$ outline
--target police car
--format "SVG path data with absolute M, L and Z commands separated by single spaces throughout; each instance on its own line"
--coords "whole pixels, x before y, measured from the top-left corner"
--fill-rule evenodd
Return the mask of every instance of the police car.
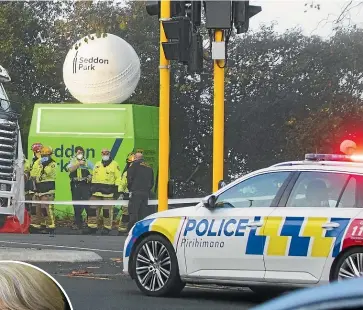
M 135 224 L 125 242 L 123 255 L 124 271 L 135 280 L 140 290 L 149 296 L 162 296 L 179 293 L 187 283 L 245 286 L 257 292 L 273 288 L 291 288 L 318 285 L 337 280 L 363 276 L 363 159 L 355 156 L 328 154 L 305 154 L 305 160 L 281 163 L 246 175 L 205 198 L 197 206 L 175 209 L 153 214 Z

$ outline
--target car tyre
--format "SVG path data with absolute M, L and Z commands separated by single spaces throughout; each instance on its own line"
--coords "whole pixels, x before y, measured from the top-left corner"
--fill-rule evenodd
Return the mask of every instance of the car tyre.
M 168 296 L 178 296 L 185 286 L 185 283 L 181 281 L 179 273 L 178 261 L 172 244 L 165 238 L 160 235 L 154 234 L 146 237 L 136 246 L 133 256 L 132 265 L 132 271 L 137 285 L 144 294 L 155 297 Z
M 357 277 L 363 277 L 363 247 L 358 248 L 353 248 L 346 251 L 343 255 L 339 257 L 334 266 L 331 272 L 330 282 L 343 280 L 345 279 L 349 279 Z

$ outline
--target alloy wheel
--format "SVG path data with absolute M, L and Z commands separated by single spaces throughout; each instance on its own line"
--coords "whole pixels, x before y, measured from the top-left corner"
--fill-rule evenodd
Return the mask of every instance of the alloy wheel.
M 354 253 L 347 257 L 344 261 L 339 270 L 339 280 L 349 279 L 352 278 L 359 277 L 363 277 L 363 253 Z
M 140 283 L 146 290 L 151 291 L 157 291 L 163 288 L 169 279 L 171 274 L 171 259 L 170 254 L 165 246 L 161 242 L 152 240 L 145 243 L 141 248 L 137 254 L 136 259 L 136 274 Z

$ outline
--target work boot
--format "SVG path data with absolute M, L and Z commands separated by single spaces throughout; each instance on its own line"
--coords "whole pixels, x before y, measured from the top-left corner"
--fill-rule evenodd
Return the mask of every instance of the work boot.
M 128 223 L 122 222 L 123 218 L 121 218 L 119 227 L 118 228 L 118 233 L 119 235 L 123 235 L 127 234 L 127 229 Z

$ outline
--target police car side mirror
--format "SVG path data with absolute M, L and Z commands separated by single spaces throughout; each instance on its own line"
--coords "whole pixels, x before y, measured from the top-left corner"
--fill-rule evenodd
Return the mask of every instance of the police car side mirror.
M 220 189 L 225 186 L 226 186 L 226 182 L 224 180 L 220 180 L 218 183 L 218 189 Z
M 215 208 L 216 197 L 213 195 L 212 195 L 204 199 L 203 200 L 203 204 L 206 208 L 210 209 Z

